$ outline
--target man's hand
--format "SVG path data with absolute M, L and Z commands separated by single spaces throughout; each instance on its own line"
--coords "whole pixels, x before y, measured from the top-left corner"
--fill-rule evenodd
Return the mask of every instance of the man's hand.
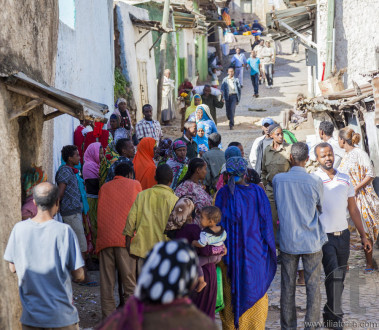
M 363 246 L 366 253 L 370 253 L 372 251 L 372 247 L 371 243 L 367 238 L 367 237 L 363 236 L 365 237 L 361 237 L 361 241 Z
M 130 248 L 131 242 L 131 238 L 130 236 L 126 236 L 126 249 L 130 256 Z

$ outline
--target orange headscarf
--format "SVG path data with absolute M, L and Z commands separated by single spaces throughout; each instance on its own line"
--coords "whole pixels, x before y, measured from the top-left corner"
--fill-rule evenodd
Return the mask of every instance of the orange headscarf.
M 156 142 L 155 138 L 148 137 L 144 137 L 138 145 L 136 154 L 133 161 L 136 179 L 140 182 L 143 190 L 153 187 L 157 183 L 154 177 L 155 177 L 156 167 L 153 159 L 154 155 L 154 149 Z

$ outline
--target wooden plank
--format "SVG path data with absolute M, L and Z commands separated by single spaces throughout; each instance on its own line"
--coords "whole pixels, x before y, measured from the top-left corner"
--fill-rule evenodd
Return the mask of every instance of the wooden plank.
M 31 89 L 24 87 L 15 86 L 9 85 L 5 85 L 8 90 L 16 93 L 22 95 L 36 99 L 40 99 L 47 105 L 57 109 L 74 117 L 79 118 L 80 116 L 75 111 L 75 110 L 57 101 L 50 99 L 49 97 L 35 91 Z
M 35 99 L 23 105 L 23 107 L 19 109 L 12 110 L 10 114 L 10 120 L 12 120 L 19 117 L 20 116 L 26 115 L 27 113 L 36 107 L 37 107 L 43 104 L 43 100 L 39 98 L 37 99 Z
M 63 112 L 59 111 L 55 111 L 53 112 L 52 112 L 46 115 L 45 114 L 43 118 L 44 120 L 45 121 L 50 120 L 64 114 Z

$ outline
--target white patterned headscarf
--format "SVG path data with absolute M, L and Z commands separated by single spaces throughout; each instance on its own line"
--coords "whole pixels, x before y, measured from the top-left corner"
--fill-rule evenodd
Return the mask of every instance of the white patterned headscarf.
M 145 262 L 138 280 L 134 295 L 138 299 L 143 302 L 165 304 L 170 304 L 176 299 L 184 297 L 190 293 L 197 278 L 198 274 L 197 270 L 198 262 L 197 256 L 193 248 L 188 244 L 186 240 L 183 239 L 179 240 L 174 240 L 167 242 L 158 242 L 149 253 Z

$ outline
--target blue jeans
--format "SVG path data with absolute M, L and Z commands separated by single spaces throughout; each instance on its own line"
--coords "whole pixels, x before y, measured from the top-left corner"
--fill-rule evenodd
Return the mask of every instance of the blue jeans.
M 227 119 L 229 120 L 229 126 L 232 127 L 234 126 L 234 121 L 235 111 L 237 103 L 237 94 L 230 94 L 228 100 L 225 100 L 226 110 Z
M 327 301 L 324 307 L 324 319 L 339 322 L 337 321 L 342 321 L 343 314 L 342 307 L 342 295 L 344 287 L 344 282 L 350 251 L 350 231 L 347 229 L 342 232 L 340 236 L 335 236 L 332 234 L 327 234 L 328 238 L 328 242 L 323 247 L 323 257 L 322 262 L 325 274 L 325 285 L 327 297 Z
M 265 72 L 267 80 L 268 86 L 272 86 L 273 84 L 273 64 L 265 64 Z
M 306 286 L 307 302 L 306 304 L 307 308 L 305 318 L 305 322 L 320 322 L 320 307 L 321 301 L 320 284 L 320 280 L 322 261 L 322 251 L 320 251 L 315 253 L 298 255 L 288 254 L 281 251 L 281 296 L 280 300 L 281 312 L 281 329 L 296 330 L 297 328 L 296 306 L 295 302 L 296 284 L 296 280 L 298 264 L 300 257 L 302 257 L 304 268 L 304 273 Z M 312 329 L 314 328 L 305 327 L 305 329 Z
M 251 75 L 251 80 L 253 85 L 254 91 L 254 95 L 258 95 L 259 93 L 258 94 L 259 86 L 259 73 L 255 73 L 257 74 Z

